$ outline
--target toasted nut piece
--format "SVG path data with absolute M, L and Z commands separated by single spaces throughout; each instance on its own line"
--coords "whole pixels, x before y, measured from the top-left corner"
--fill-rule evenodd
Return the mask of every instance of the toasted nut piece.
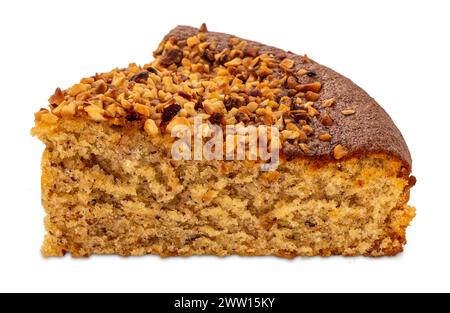
M 288 59 L 287 58 L 283 60 L 280 64 L 280 65 L 283 69 L 288 70 L 292 68 L 295 64 L 294 60 Z
M 234 66 L 234 67 L 238 66 L 242 64 L 242 59 L 240 58 L 236 58 L 224 64 L 226 67 L 230 67 Z
M 58 117 L 47 110 L 45 109 L 43 109 L 36 113 L 35 114 L 35 120 L 38 122 L 40 122 L 51 125 L 57 123 L 59 119 Z
M 52 96 L 48 100 L 50 104 L 55 105 L 60 105 L 64 100 L 64 94 L 60 88 L 57 88 Z
M 104 116 L 103 115 L 106 111 L 99 107 L 94 105 L 90 105 L 84 108 L 84 109 L 88 114 L 89 117 L 93 120 L 97 122 L 105 121 L 106 120 Z
M 315 101 L 319 100 L 320 96 L 321 95 L 315 92 L 309 91 L 307 91 L 305 95 L 305 98 L 309 101 Z
M 309 139 L 308 138 L 306 134 L 302 129 L 299 133 L 299 140 L 303 142 L 305 142 Z
M 195 116 L 197 113 L 195 109 L 195 103 L 193 102 L 188 102 L 184 104 L 184 108 L 189 116 Z
M 250 112 L 255 112 L 258 108 L 259 107 L 258 103 L 254 102 L 251 102 L 247 104 L 247 108 L 248 108 Z
M 76 114 L 77 102 L 73 101 L 65 105 L 61 108 L 60 115 L 65 118 L 69 118 L 74 116 Z
M 200 42 L 199 38 L 196 36 L 192 36 L 194 37 L 189 37 L 187 40 L 187 45 L 190 47 L 192 47 L 199 44 Z
M 320 140 L 323 141 L 329 141 L 333 138 L 332 137 L 329 133 L 324 133 L 325 134 L 321 134 L 319 137 Z
M 71 96 L 74 97 L 83 92 L 88 90 L 90 86 L 86 84 L 75 84 L 69 89 L 67 93 Z
M 318 93 L 321 89 L 322 86 L 320 82 L 314 82 L 314 83 L 298 85 L 296 88 L 297 91 L 302 92 L 306 92 L 310 91 L 316 93 Z
M 257 75 L 264 77 L 269 75 L 273 73 L 273 71 L 269 68 L 268 67 L 265 63 L 262 63 L 262 64 L 258 70 L 257 71 Z
M 299 132 L 289 130 L 285 130 L 281 132 L 282 137 L 287 140 L 295 139 L 299 137 Z
M 308 73 L 308 70 L 307 70 L 303 68 L 297 71 L 297 75 L 302 76 Z
M 292 123 L 287 123 L 286 128 L 288 130 L 298 132 L 302 131 L 294 124 Z
M 95 91 L 97 94 L 101 94 L 105 93 L 108 89 L 108 87 L 105 81 L 101 79 L 102 80 L 95 81 L 92 86 L 94 87 Z
M 214 113 L 222 113 L 225 108 L 223 102 L 216 100 L 212 99 L 214 100 L 207 100 L 203 102 L 203 107 L 206 113 L 210 115 L 211 115 Z
M 150 109 L 149 107 L 141 104 L 134 104 L 134 110 L 138 113 L 146 117 L 150 117 L 151 114 Z
M 308 114 L 310 117 L 314 117 L 318 115 L 319 115 L 319 111 L 313 107 L 311 106 L 309 107 L 308 108 Z
M 300 143 L 299 146 L 304 153 L 308 153 L 312 151 L 311 150 L 309 146 L 303 143 Z
M 113 86 L 118 87 L 124 87 L 126 80 L 126 78 L 124 74 L 122 73 L 115 73 L 113 77 L 112 84 Z
M 321 122 L 323 125 L 327 126 L 331 126 L 333 125 L 333 121 L 327 112 L 325 112 L 322 117 Z
M 334 158 L 337 160 L 339 160 L 348 155 L 348 150 L 341 145 L 339 144 L 334 148 L 333 152 Z
M 146 120 L 146 121 L 144 125 L 144 129 L 146 133 L 147 133 L 149 137 L 154 137 L 159 134 L 159 131 L 157 126 L 154 120 L 150 119 Z
M 356 113 L 357 112 L 353 109 L 344 109 L 346 110 L 342 110 L 341 113 L 346 116 L 352 115 Z
M 336 102 L 335 98 L 330 98 L 332 99 L 328 99 L 324 101 L 322 107 L 324 108 L 328 108 L 333 106 Z
M 293 76 L 289 76 L 287 79 L 287 84 L 290 89 L 296 89 L 298 85 L 298 83 L 297 79 Z
M 190 123 L 188 119 L 184 117 L 177 117 L 173 119 L 172 120 L 166 127 L 166 132 L 171 133 L 174 128 L 178 126 L 190 126 Z
M 302 131 L 306 133 L 305 134 L 309 136 L 309 135 L 313 134 L 314 130 L 311 126 L 307 125 L 303 125 L 305 126 L 302 126 Z

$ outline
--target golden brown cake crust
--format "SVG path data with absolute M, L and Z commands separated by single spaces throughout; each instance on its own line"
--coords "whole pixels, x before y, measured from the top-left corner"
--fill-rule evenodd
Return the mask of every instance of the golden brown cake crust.
M 322 141 L 317 137 L 311 138 L 307 145 L 312 149 L 307 154 L 297 145 L 286 145 L 283 150 L 285 157 L 290 160 L 301 157 L 314 157 L 325 160 L 332 159 L 335 147 L 339 145 L 346 148 L 346 157 L 368 154 L 374 154 L 381 153 L 390 155 L 402 161 L 407 172 L 405 176 L 411 171 L 412 160 L 409 150 L 401 133 L 389 116 L 377 102 L 349 79 L 334 71 L 310 59 L 306 56 L 301 56 L 273 47 L 247 40 L 247 49 L 256 49 L 259 54 L 268 54 L 280 61 L 287 58 L 296 62 L 292 71 L 301 85 L 319 81 L 323 84 L 318 102 L 324 102 L 328 99 L 336 99 L 335 104 L 325 109 L 333 121 L 332 126 L 327 126 L 319 119 L 312 120 L 312 127 L 319 133 L 328 133 L 332 135 L 331 142 Z M 175 39 L 177 41 L 183 41 L 201 32 L 206 35 L 206 41 L 217 43 L 217 51 L 229 48 L 230 41 L 234 36 L 226 34 L 207 31 L 205 27 L 199 29 L 187 26 L 178 26 L 166 36 L 165 40 Z M 306 69 L 309 75 L 298 75 L 300 69 Z

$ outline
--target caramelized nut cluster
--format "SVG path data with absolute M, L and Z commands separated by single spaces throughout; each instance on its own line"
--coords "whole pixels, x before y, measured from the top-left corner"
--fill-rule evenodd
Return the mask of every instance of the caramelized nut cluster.
M 129 122 L 141 121 L 141 125 L 151 138 L 168 132 L 177 125 L 193 125 L 193 117 L 200 116 L 206 123 L 224 126 L 240 124 L 244 126 L 253 125 L 277 126 L 281 133 L 281 142 L 298 146 L 305 155 L 314 153 L 308 143 L 315 137 L 324 144 L 332 144 L 333 138 L 330 129 L 334 123 L 327 110 L 336 103 L 336 99 L 326 99 L 320 102 L 322 85 L 321 81 L 315 81 L 316 73 L 303 69 L 301 65 L 288 58 L 280 59 L 272 55 L 260 52 L 255 46 L 236 38 L 231 38 L 227 47 L 218 49 L 218 43 L 207 39 L 207 30 L 205 25 L 197 35 L 182 41 L 171 38 L 162 42 L 156 52 L 154 61 L 142 67 L 132 64 L 124 69 L 116 69 L 110 72 L 83 79 L 79 83 L 64 91 L 58 88 L 49 100 L 53 119 L 45 118 L 54 122 L 59 118 L 83 117 L 98 122 L 105 122 L 118 126 L 124 126 Z M 334 158 L 339 159 L 346 155 L 346 149 L 340 145 L 334 147 Z M 328 132 L 316 131 L 313 127 L 315 119 L 327 128 Z M 305 84 L 299 82 L 302 75 L 307 75 L 313 82 Z M 343 110 L 342 115 L 351 115 L 356 112 L 352 109 Z

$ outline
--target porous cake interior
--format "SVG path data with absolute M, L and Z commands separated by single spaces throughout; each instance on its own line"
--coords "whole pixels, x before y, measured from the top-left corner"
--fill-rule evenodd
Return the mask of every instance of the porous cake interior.
M 56 125 L 38 124 L 34 131 L 47 146 L 43 158 L 43 202 L 47 213 L 46 222 L 47 233 L 43 249 L 44 256 L 60 256 L 68 252 L 75 256 L 87 256 L 93 254 L 110 254 L 131 255 L 158 254 L 163 256 L 212 254 L 222 256 L 233 254 L 248 255 L 275 255 L 285 257 L 340 254 L 347 255 L 393 255 L 401 251 L 405 240 L 405 229 L 414 215 L 414 209 L 406 205 L 409 195 L 408 178 L 402 175 L 402 163 L 383 155 L 370 155 L 339 162 L 323 162 L 320 166 L 307 159 L 283 162 L 275 172 L 262 172 L 256 163 L 215 161 L 209 162 L 173 161 L 158 138 L 151 141 L 142 129 L 124 129 L 99 123 L 67 119 L 58 121 Z

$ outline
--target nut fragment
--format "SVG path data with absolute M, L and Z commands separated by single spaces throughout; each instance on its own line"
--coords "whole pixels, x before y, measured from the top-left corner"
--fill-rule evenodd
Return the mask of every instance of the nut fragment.
M 320 82 L 315 82 L 313 83 L 298 85 L 296 89 L 296 90 L 300 92 L 306 92 L 310 91 L 316 93 L 317 93 L 321 90 L 322 86 Z
M 76 84 L 71 87 L 67 92 L 70 96 L 74 97 L 83 92 L 88 90 L 89 89 L 89 85 L 79 83 L 81 84 Z
M 313 107 L 312 106 L 308 108 L 308 114 L 310 117 L 314 117 L 318 115 L 319 115 L 319 111 Z
M 294 66 L 295 62 L 293 60 L 289 59 L 288 60 L 287 58 L 283 60 L 280 64 L 280 65 L 284 70 L 288 70 L 292 68 Z
M 339 160 L 343 158 L 348 155 L 348 150 L 341 145 L 339 144 L 337 145 L 336 145 L 333 151 L 334 158 L 337 160 Z
M 89 117 L 93 120 L 97 122 L 105 121 L 106 120 L 104 116 L 102 115 L 104 115 L 106 111 L 99 107 L 95 105 L 90 105 L 84 108 L 84 109 L 88 114 Z
M 300 144 L 299 145 L 299 146 L 304 153 L 310 153 L 311 151 L 310 147 L 307 145 L 303 143 L 302 143 Z
M 324 108 L 328 108 L 333 106 L 336 102 L 335 98 L 330 98 L 332 99 L 328 99 L 324 101 L 322 107 Z
M 309 91 L 307 91 L 305 95 L 305 98 L 309 101 L 315 101 L 319 100 L 320 96 L 321 95 L 315 92 Z
M 150 109 L 149 107 L 141 104 L 134 104 L 134 110 L 138 113 L 146 117 L 150 117 L 151 114 Z
M 310 126 L 308 125 L 304 125 L 303 127 L 302 125 L 302 130 L 307 136 L 308 134 L 308 136 L 313 134 L 314 133 L 314 129 Z
M 159 134 L 159 131 L 157 126 L 154 120 L 150 119 L 147 119 L 144 125 L 144 129 L 147 134 L 151 137 L 154 137 Z
M 101 80 L 95 81 L 93 84 L 93 86 L 95 90 L 96 94 L 101 94 L 105 93 L 108 89 L 108 87 L 106 83 L 102 78 Z
M 322 117 L 321 122 L 324 126 L 331 126 L 333 125 L 333 121 L 327 112 L 325 112 Z
M 60 105 L 64 100 L 64 95 L 61 89 L 59 88 L 57 88 L 54 93 L 49 99 L 49 103 L 52 105 Z
M 285 130 L 281 132 L 283 138 L 287 140 L 295 139 L 299 137 L 299 132 L 289 130 Z
M 198 45 L 200 42 L 199 38 L 196 36 L 192 36 L 194 37 L 189 37 L 187 40 L 187 44 L 190 48 L 191 47 Z
M 242 59 L 240 58 L 236 58 L 224 64 L 227 67 L 238 66 L 242 64 Z
M 203 102 L 203 108 L 207 114 L 211 115 L 214 113 L 220 113 L 224 110 L 225 106 L 224 106 L 223 102 L 216 100 L 207 100 Z
M 247 107 L 251 112 L 255 112 L 258 108 L 259 107 L 258 103 L 254 102 L 250 102 L 247 106 Z
M 74 117 L 74 116 L 76 112 L 77 102 L 73 101 L 65 105 L 61 108 L 60 114 L 62 117 L 69 118 Z
M 175 127 L 180 126 L 190 126 L 190 123 L 188 119 L 184 117 L 176 117 L 168 124 L 165 131 L 171 134 Z
M 321 134 L 319 137 L 320 140 L 323 141 L 329 141 L 333 138 L 332 137 L 329 133 L 324 133 L 325 134 Z
M 41 109 L 39 112 L 35 113 L 35 118 L 36 122 L 40 122 L 51 125 L 57 123 L 59 119 L 57 116 L 51 113 L 47 110 L 45 109 Z
M 356 113 L 357 112 L 353 109 L 345 109 L 341 111 L 342 114 L 346 116 L 352 115 Z

